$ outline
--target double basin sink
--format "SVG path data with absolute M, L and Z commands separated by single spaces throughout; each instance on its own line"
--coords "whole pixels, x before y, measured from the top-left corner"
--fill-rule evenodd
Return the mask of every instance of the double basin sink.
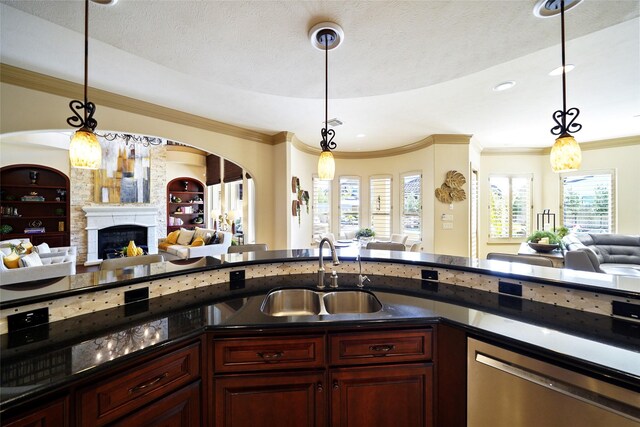
M 300 316 L 346 314 L 359 314 L 374 313 L 382 310 L 382 304 L 371 292 L 360 290 L 340 290 L 326 292 L 307 289 L 294 288 L 273 290 L 265 297 L 260 310 L 267 315 L 279 317 L 286 316 Z

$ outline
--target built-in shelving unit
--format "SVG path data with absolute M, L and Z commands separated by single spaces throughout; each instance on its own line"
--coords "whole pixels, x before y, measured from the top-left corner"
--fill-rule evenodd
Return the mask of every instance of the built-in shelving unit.
M 20 164 L 0 168 L 0 231 L 4 231 L 0 236 L 0 240 L 4 240 L 28 237 L 33 244 L 39 244 L 45 242 L 53 247 L 70 245 L 69 202 L 69 178 L 63 173 L 55 169 L 40 165 Z
M 205 213 L 204 190 L 204 184 L 193 178 L 181 177 L 171 180 L 167 185 L 167 233 L 182 228 L 192 229 L 196 226 L 205 227 Z

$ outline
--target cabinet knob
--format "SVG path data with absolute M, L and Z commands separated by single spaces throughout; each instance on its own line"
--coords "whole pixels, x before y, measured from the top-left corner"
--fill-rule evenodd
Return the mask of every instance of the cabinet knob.
M 320 382 L 318 382 L 317 385 L 317 390 L 318 392 L 322 392 L 324 391 L 323 384 Z
M 337 380 L 336 379 L 333 383 L 333 389 L 337 389 L 335 390 L 339 389 L 339 384 Z

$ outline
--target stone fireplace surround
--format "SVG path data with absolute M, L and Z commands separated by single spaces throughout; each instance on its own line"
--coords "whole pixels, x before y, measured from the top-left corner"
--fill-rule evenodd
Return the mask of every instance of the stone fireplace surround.
M 132 225 L 141 226 L 147 228 L 147 245 L 149 254 L 157 254 L 158 252 L 156 233 L 157 223 L 157 208 L 153 206 L 134 206 L 112 205 L 86 206 L 81 209 L 85 212 L 87 223 L 86 229 L 87 233 L 87 259 L 84 265 L 87 266 L 100 264 L 103 260 L 98 253 L 98 231 L 105 228 L 109 227 L 125 225 Z

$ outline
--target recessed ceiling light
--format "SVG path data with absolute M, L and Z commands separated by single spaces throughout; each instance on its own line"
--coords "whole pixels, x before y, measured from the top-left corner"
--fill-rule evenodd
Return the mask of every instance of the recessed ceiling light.
M 537 17 L 542 18 L 546 18 L 558 15 L 560 14 L 560 8 L 561 0 L 538 0 L 533 10 L 533 14 Z M 564 0 L 564 8 L 565 12 L 576 6 L 582 2 L 582 0 Z
M 550 72 L 549 73 L 550 76 L 558 76 L 562 74 L 562 70 L 563 68 L 564 67 L 560 66 Z M 565 68 L 566 72 L 567 73 L 568 73 L 574 69 L 576 65 L 572 64 L 566 64 Z
M 505 81 L 493 87 L 493 91 L 504 91 L 510 89 L 516 85 L 516 81 Z
M 358 138 L 362 138 L 366 137 L 366 134 L 360 133 L 361 134 L 357 134 L 356 137 Z

